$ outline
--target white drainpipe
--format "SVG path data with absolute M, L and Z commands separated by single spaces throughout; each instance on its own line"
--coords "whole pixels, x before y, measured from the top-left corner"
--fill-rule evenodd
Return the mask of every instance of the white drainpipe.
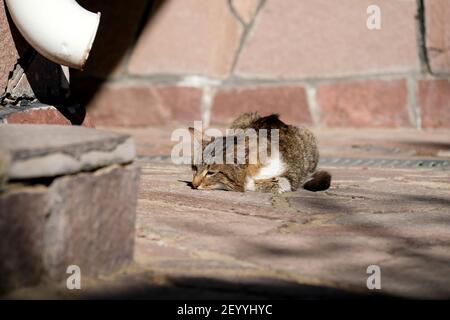
M 100 13 L 93 13 L 84 9 L 74 0 L 5 0 L 10 14 L 15 24 L 25 39 L 42 55 L 48 59 L 56 63 L 78 69 L 83 69 L 90 52 L 98 27 L 100 19 Z

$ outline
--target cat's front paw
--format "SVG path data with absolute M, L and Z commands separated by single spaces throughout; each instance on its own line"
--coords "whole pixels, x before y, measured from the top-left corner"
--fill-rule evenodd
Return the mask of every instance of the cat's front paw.
M 254 184 L 255 188 L 255 191 L 264 192 L 268 192 L 282 194 L 280 193 L 288 192 L 292 190 L 291 185 L 288 179 L 284 177 L 278 177 L 274 178 L 261 180 L 255 180 Z
M 291 190 L 291 184 L 287 178 L 283 177 L 278 177 L 280 178 L 277 178 L 278 189 L 278 193 L 280 194 L 286 192 L 290 192 Z

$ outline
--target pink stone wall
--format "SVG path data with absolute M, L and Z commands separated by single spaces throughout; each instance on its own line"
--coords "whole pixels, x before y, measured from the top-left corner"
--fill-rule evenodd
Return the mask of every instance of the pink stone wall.
M 96 125 L 129 126 L 163 125 L 174 122 L 185 124 L 202 119 L 211 124 L 227 124 L 242 111 L 257 111 L 266 114 L 277 111 L 285 121 L 312 126 L 345 127 L 414 127 L 419 128 L 450 127 L 449 113 L 450 39 L 450 0 L 214 0 L 109 1 L 108 7 L 100 0 L 83 0 L 81 4 L 91 10 L 102 11 L 102 25 L 86 70 L 82 73 L 73 73 L 74 98 L 86 105 Z M 366 22 L 369 17 L 367 9 L 373 3 L 381 8 L 381 30 L 368 30 Z

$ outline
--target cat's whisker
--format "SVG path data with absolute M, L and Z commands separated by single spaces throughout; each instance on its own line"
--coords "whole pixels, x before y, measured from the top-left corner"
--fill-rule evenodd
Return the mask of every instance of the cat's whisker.
M 192 188 L 193 188 L 193 186 L 192 181 L 182 180 L 180 179 L 176 181 L 181 182 L 182 182 L 186 184 L 188 186 Z

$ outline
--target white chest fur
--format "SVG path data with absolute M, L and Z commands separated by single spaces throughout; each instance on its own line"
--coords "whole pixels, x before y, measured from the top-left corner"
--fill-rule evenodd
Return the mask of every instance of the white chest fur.
M 280 156 L 269 160 L 266 165 L 261 168 L 255 176 L 253 176 L 253 179 L 257 180 L 264 179 L 269 179 L 273 178 L 278 177 L 284 173 L 286 169 L 285 165 Z

